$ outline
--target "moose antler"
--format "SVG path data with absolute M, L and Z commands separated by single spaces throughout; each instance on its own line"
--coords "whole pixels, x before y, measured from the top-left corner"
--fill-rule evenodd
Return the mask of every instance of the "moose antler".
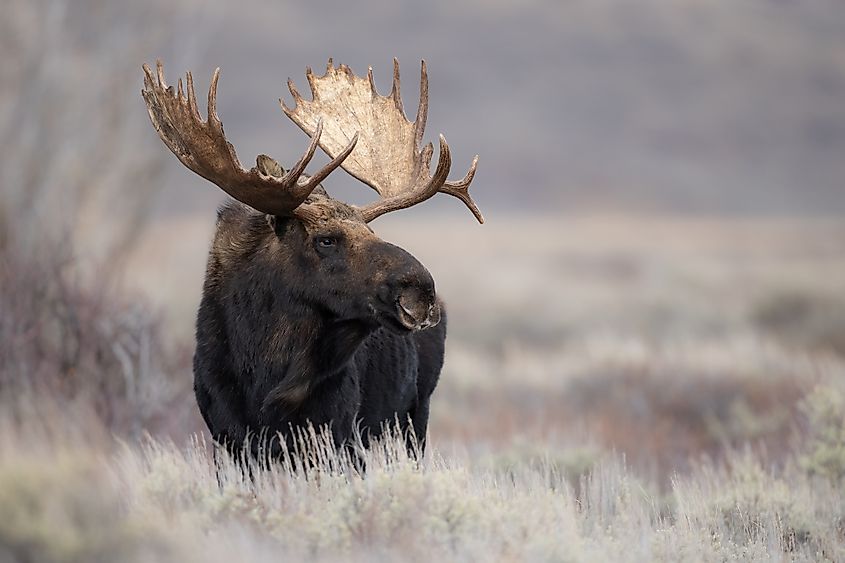
M 290 215 L 303 203 L 317 186 L 348 157 L 356 145 L 358 136 L 353 134 L 344 147 L 336 152 L 330 162 L 309 178 L 300 179 L 320 140 L 323 128 L 322 120 L 318 120 L 311 143 L 302 157 L 286 174 L 276 176 L 273 171 L 280 171 L 277 163 L 264 155 L 258 156 L 257 165 L 248 171 L 241 166 L 233 146 L 227 141 L 216 108 L 216 94 L 220 68 L 215 70 L 209 89 L 207 118 L 204 122 L 199 114 L 191 72 L 186 75 L 187 97 L 180 77 L 177 91 L 166 84 L 162 64 L 157 60 L 157 75 L 155 79 L 147 63 L 142 66 L 145 74 L 143 95 L 152 123 L 162 140 L 180 161 L 189 169 L 217 185 L 234 198 L 264 213 L 276 215 Z
M 388 212 L 413 206 L 441 192 L 456 197 L 465 203 L 479 222 L 483 224 L 483 216 L 469 194 L 468 189 L 476 171 L 478 156 L 474 158 L 468 173 L 461 181 L 446 181 L 452 162 L 449 147 L 443 136 L 439 136 L 439 160 L 433 176 L 429 170 L 434 149 L 430 142 L 420 150 L 428 109 L 428 81 L 425 60 L 421 66 L 420 101 L 415 122 L 409 122 L 405 115 L 400 95 L 399 62 L 394 58 L 393 88 L 389 96 L 380 96 L 376 90 L 371 67 L 366 79 L 353 74 L 350 68 L 343 64 L 336 68 L 330 58 L 324 76 L 314 76 L 310 68 L 305 72 L 313 95 L 313 101 L 303 99 L 290 79 L 288 85 L 295 102 L 295 108 L 289 108 L 280 100 L 284 112 L 331 156 L 340 155 L 356 131 L 360 136 L 355 151 L 340 165 L 348 172 L 374 189 L 382 198 L 359 209 L 367 223 Z M 321 119 L 325 119 L 324 128 L 320 129 Z

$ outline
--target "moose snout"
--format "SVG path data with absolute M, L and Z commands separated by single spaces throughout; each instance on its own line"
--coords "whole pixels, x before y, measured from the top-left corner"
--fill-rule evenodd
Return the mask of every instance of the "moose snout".
M 437 325 L 441 319 L 440 306 L 436 297 L 434 280 L 425 267 L 412 256 L 399 247 L 386 243 L 378 249 L 381 260 L 375 263 L 378 271 L 375 277 L 378 281 L 376 287 L 378 317 L 383 325 L 398 332 L 417 331 Z
M 392 321 L 387 323 L 389 327 L 393 323 L 398 323 L 406 331 L 422 330 L 437 325 L 440 321 L 441 315 L 440 306 L 436 298 L 433 281 L 427 271 L 423 270 L 411 276 L 404 276 L 391 278 L 378 291 L 379 310 Z

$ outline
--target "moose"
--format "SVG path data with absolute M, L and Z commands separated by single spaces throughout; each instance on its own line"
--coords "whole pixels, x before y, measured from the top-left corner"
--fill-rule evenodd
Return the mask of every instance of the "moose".
M 273 158 L 260 154 L 253 169 L 242 168 L 233 146 L 227 141 L 216 107 L 219 67 L 214 73 L 209 87 L 206 120 L 200 116 L 191 73 L 175 88 L 167 85 L 160 60 L 155 73 L 145 63 L 143 96 L 153 125 L 163 142 L 187 168 L 223 189 L 233 200 L 220 207 L 196 323 L 194 388 L 199 408 L 215 442 L 238 455 L 278 456 L 283 443 L 291 448 L 298 427 L 327 425 L 336 447 L 347 446 L 357 433 L 366 446 L 394 421 L 422 442 L 426 436 L 430 400 L 444 361 L 446 314 L 430 273 L 410 253 L 377 237 L 369 224 L 381 215 L 420 204 L 440 192 L 459 198 L 482 224 L 484 219 L 467 191 L 476 171 L 477 155 L 463 180 L 447 181 L 451 165 L 450 148 L 441 134 L 439 138 L 439 161 L 431 174 L 432 142 L 421 148 L 428 109 L 428 81 L 425 60 L 421 65 L 420 98 L 415 122 L 406 119 L 400 95 L 399 63 L 395 58 L 392 92 L 386 97 L 377 92 L 370 67 L 367 78 L 356 76 L 346 64 L 335 67 L 330 58 L 324 76 L 305 71 L 313 100 L 303 99 L 290 79 L 288 85 L 296 105 L 291 109 L 280 99 L 283 112 L 312 139 L 303 156 L 287 171 Z M 330 197 L 320 183 L 339 166 L 374 190 L 380 198 L 366 206 L 354 206 Z M 310 176 L 304 172 L 319 145 L 331 161 Z M 263 444 L 249 438 L 258 435 L 278 437 Z

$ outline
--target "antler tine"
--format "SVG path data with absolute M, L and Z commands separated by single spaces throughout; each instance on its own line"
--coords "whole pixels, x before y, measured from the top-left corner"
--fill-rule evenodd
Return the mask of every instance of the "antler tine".
M 208 124 L 212 126 L 222 134 L 222 124 L 217 114 L 216 108 L 217 88 L 219 79 L 220 69 L 218 66 L 214 72 L 211 81 L 209 89 L 207 107 L 207 118 Z
M 312 98 L 316 96 L 317 93 L 314 87 L 314 76 L 310 66 L 306 68 L 306 77 L 309 83 L 309 86 L 312 93 Z M 289 88 L 292 88 L 291 92 L 293 95 L 296 90 L 291 80 L 289 78 L 288 82 Z M 298 95 L 298 91 L 294 96 L 295 100 Z
M 398 59 L 394 57 L 393 62 L 393 78 L 392 89 L 389 97 L 393 100 L 396 107 L 402 114 L 404 117 L 404 110 L 401 98 L 401 93 L 400 89 L 401 85 L 399 63 Z
M 186 74 L 186 78 L 188 94 L 188 104 L 191 114 L 195 120 L 201 120 L 198 108 L 194 86 L 193 81 L 192 74 L 189 70 Z
M 465 203 L 481 225 L 484 223 L 484 217 L 475 203 L 469 194 L 469 186 L 473 180 L 476 172 L 479 157 L 476 155 L 473 160 L 470 168 L 464 178 L 459 181 L 454 182 L 446 181 L 440 191 L 458 198 Z
M 302 98 L 302 97 L 292 80 L 292 79 L 288 78 L 287 83 L 288 88 L 297 105 Z
M 378 94 L 373 75 L 373 70 L 371 66 L 368 69 L 368 80 L 371 92 L 373 97 L 377 96 Z
M 421 60 L 421 73 L 419 103 L 415 123 L 415 146 L 419 147 L 422 142 L 426 125 L 428 109 L 428 97 L 429 95 L 427 69 L 425 60 Z
M 186 167 L 220 187 L 234 198 L 262 212 L 277 215 L 291 215 L 305 201 L 321 180 L 338 167 L 354 148 L 357 137 L 338 155 L 309 180 L 300 183 L 300 176 L 313 156 L 320 138 L 322 126 L 305 153 L 290 172 L 280 177 L 266 175 L 257 166 L 247 171 L 241 166 L 233 146 L 227 141 L 217 111 L 217 89 L 220 72 L 216 69 L 211 80 L 208 93 L 207 118 L 203 121 L 198 110 L 192 75 L 189 71 L 186 77 L 187 97 L 180 78 L 177 91 L 166 85 L 162 62 L 157 60 L 155 78 L 149 65 L 144 64 L 144 88 L 142 92 L 153 125 L 163 142 Z
M 317 130 L 306 151 L 303 155 L 290 171 L 283 176 L 283 181 L 290 182 L 296 182 L 303 173 L 307 165 L 313 157 L 323 129 L 323 122 L 322 119 L 318 122 Z
M 156 61 L 157 72 L 158 86 L 164 89 L 167 89 L 167 85 L 165 81 L 162 62 L 159 60 Z

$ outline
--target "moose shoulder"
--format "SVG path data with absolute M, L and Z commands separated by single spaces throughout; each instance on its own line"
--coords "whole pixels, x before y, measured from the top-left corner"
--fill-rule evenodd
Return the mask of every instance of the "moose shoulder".
M 443 364 L 446 331 L 445 312 L 430 274 L 410 253 L 375 236 L 368 223 L 384 213 L 409 207 L 441 192 L 461 198 L 481 223 L 481 215 L 468 193 L 477 159 L 463 181 L 447 182 L 451 161 L 448 144 L 440 137 L 440 157 L 434 174 L 430 174 L 431 143 L 420 149 L 428 103 L 427 75 L 423 62 L 419 109 L 415 123 L 406 120 L 400 100 L 398 63 L 394 62 L 394 87 L 389 97 L 377 95 L 370 72 L 367 80 L 356 76 L 345 65 L 335 68 L 330 60 L 325 76 L 307 74 L 314 100 L 305 102 L 289 82 L 297 107 L 283 110 L 313 139 L 303 157 L 286 173 L 276 161 L 261 154 L 252 170 L 242 168 L 216 114 L 217 70 L 209 88 L 207 121 L 200 118 L 191 75 L 187 73 L 187 95 L 180 79 L 177 91 L 166 85 L 160 62 L 155 76 L 146 64 L 144 96 L 153 125 L 164 142 L 186 167 L 214 183 L 239 201 L 222 206 L 208 264 L 197 324 L 197 345 L 194 361 L 195 389 L 199 408 L 215 440 L 238 452 L 247 442 L 256 454 L 259 444 L 250 435 L 279 435 L 290 442 L 297 427 L 328 424 L 337 446 L 347 443 L 359 427 L 365 441 L 380 434 L 385 424 L 396 420 L 405 431 L 410 424 L 419 440 L 426 435 L 430 399 Z M 362 208 L 331 198 L 319 183 L 339 166 L 374 189 L 381 198 Z M 318 145 L 333 159 L 311 177 L 303 174 Z

